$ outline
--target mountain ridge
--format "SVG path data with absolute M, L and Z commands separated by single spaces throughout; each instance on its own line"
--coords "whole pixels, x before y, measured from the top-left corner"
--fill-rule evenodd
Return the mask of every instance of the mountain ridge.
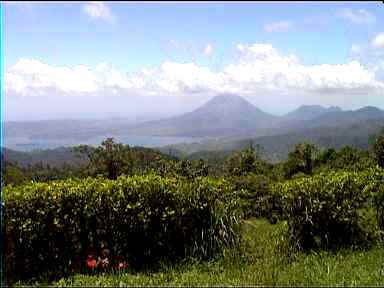
M 344 125 L 351 125 L 360 121 L 384 118 L 384 111 L 376 107 L 371 106 L 367 106 L 354 110 L 343 110 L 337 106 L 332 106 L 326 107 L 319 105 L 302 105 L 296 109 L 282 116 L 276 116 L 265 112 L 260 109 L 240 96 L 232 94 L 222 94 L 213 97 L 204 104 L 193 111 L 169 118 L 156 121 L 146 122 L 136 126 L 128 132 L 156 136 L 176 136 L 199 137 L 232 137 L 255 136 L 268 136 L 280 134 L 289 131 L 300 129 L 328 126 L 334 127 L 341 123 Z
M 301 105 L 296 109 L 282 116 L 285 121 L 300 120 L 310 120 L 316 117 L 326 113 L 335 112 L 339 112 L 343 111 L 340 107 L 336 106 L 331 106 L 327 108 L 323 106 L 319 105 Z
M 243 98 L 232 94 L 224 94 L 213 97 L 204 104 L 193 111 L 185 113 L 181 115 L 165 119 L 144 123 L 129 131 L 135 133 L 148 133 L 154 136 L 160 135 L 171 136 L 193 136 L 197 137 L 206 136 L 218 136 L 241 135 L 247 133 L 254 133 L 261 129 L 267 128 L 270 124 L 278 121 L 278 117 L 264 112 Z

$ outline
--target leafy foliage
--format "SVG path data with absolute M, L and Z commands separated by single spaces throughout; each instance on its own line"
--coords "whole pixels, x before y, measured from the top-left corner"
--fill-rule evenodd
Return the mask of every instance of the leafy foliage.
M 288 159 L 285 165 L 285 174 L 287 178 L 291 177 L 295 174 L 301 172 L 308 175 L 311 175 L 313 171 L 314 161 L 316 157 L 316 153 L 318 152 L 318 148 L 314 144 L 308 143 L 301 143 L 296 145 L 294 150 L 288 154 Z
M 321 151 L 315 162 L 316 169 L 315 167 L 316 172 L 321 171 L 323 172 L 331 170 L 361 171 L 367 169 L 375 167 L 375 160 L 371 152 L 367 150 L 361 150 L 354 148 L 350 146 L 345 146 L 338 151 L 331 148 Z
M 384 180 L 384 170 L 369 169 L 363 172 L 332 172 L 325 174 L 321 173 L 312 177 L 305 177 L 277 184 L 273 188 L 280 196 L 283 204 L 284 216 L 287 220 L 289 225 L 289 236 L 294 246 L 300 249 L 325 248 L 338 248 L 351 245 L 366 245 L 377 239 L 379 230 L 375 214 L 375 206 L 373 202 L 373 193 L 377 184 Z
M 15 163 L 6 162 L 2 169 L 2 180 L 4 185 L 21 185 L 31 181 L 38 182 L 48 182 L 46 181 L 65 179 L 73 177 L 82 177 L 83 175 L 82 171 L 80 167 L 75 167 L 64 163 L 61 167 L 55 167 L 48 164 L 44 165 L 41 161 L 33 165 L 29 165 L 25 167 L 22 167 Z
M 13 183 L 23 184 L 27 179 L 23 172 L 21 168 L 16 165 L 12 163 L 6 162 L 4 166 L 6 167 L 6 169 L 3 168 L 1 172 L 1 180 L 3 185 L 7 185 Z
M 7 186 L 4 192 L 6 208 L 5 212 L 7 245 L 6 249 L 8 276 L 14 278 L 26 278 L 46 273 L 57 276 L 68 272 L 69 266 L 79 258 L 84 260 L 90 251 L 98 251 L 106 247 L 115 255 L 122 256 L 134 266 L 138 267 L 165 259 L 175 260 L 190 257 L 209 259 L 223 252 L 224 248 L 235 247 L 239 243 L 238 222 L 241 214 L 238 208 L 238 198 L 229 183 L 223 180 L 215 180 L 208 178 L 196 178 L 193 182 L 175 178 L 165 178 L 151 174 L 146 176 L 120 177 L 116 180 L 89 178 L 82 180 L 70 180 L 47 183 L 34 183 L 15 187 Z
M 380 135 L 376 140 L 374 146 L 374 150 L 378 165 L 383 168 L 384 168 L 384 135 Z
M 188 179 L 193 179 L 197 177 L 204 177 L 208 176 L 209 170 L 209 168 L 205 161 L 201 159 L 197 160 L 193 160 L 191 161 L 186 159 L 182 159 L 184 160 L 179 161 L 176 166 L 175 169 L 176 174 L 180 176 L 185 177 Z
M 269 167 L 268 163 L 261 159 L 260 154 L 260 148 L 258 145 L 256 150 L 251 143 L 250 147 L 249 147 L 241 151 L 235 152 L 228 156 L 224 164 L 227 177 L 228 176 L 243 176 L 249 174 L 249 173 L 260 174 L 266 173 Z
M 377 213 L 377 218 L 380 229 L 382 240 L 384 240 L 384 183 L 382 182 L 383 183 L 378 183 L 378 185 L 376 187 L 376 192 L 374 200 Z
M 268 177 L 262 175 L 248 174 L 248 175 L 237 177 L 232 177 L 231 181 L 233 184 L 235 190 L 243 201 L 242 209 L 244 212 L 246 217 L 266 217 L 272 220 L 273 209 L 272 205 L 273 205 L 270 201 L 272 196 L 271 191 L 271 182 Z
M 73 150 L 81 157 L 85 156 L 88 160 L 88 164 L 83 169 L 83 174 L 89 176 L 102 176 L 112 180 L 121 175 L 139 175 L 146 174 L 152 171 L 156 171 L 159 175 L 175 175 L 172 171 L 175 167 L 175 159 L 152 149 L 140 147 L 132 147 L 119 143 L 115 143 L 113 138 L 108 138 L 100 144 L 102 145 L 95 148 L 90 146 L 84 145 L 77 146 Z
M 113 255 L 124 258 L 134 267 L 138 268 L 164 260 L 177 260 L 193 257 L 200 259 L 210 259 L 223 253 L 224 249 L 238 246 L 240 239 L 238 220 L 242 217 L 267 217 L 273 224 L 283 219 L 288 221 L 290 245 L 305 250 L 317 248 L 332 249 L 344 246 L 366 246 L 383 236 L 384 226 L 384 171 L 375 166 L 380 150 L 379 137 L 372 151 L 360 150 L 347 146 L 337 151 L 332 148 L 321 150 L 309 143 L 301 143 L 290 153 L 286 162 L 271 164 L 261 158 L 260 147 L 251 145 L 243 150 L 228 154 L 209 155 L 210 152 L 195 154 L 193 159 L 170 157 L 152 149 L 118 144 L 109 138 L 98 147 L 82 146 L 76 148 L 85 166 L 72 166 L 52 167 L 42 163 L 23 167 L 8 162 L 2 180 L 6 186 L 6 232 L 8 274 L 17 278 L 34 276 L 42 273 L 57 276 L 68 273 L 79 260 L 84 261 L 88 254 L 107 247 Z M 51 181 L 57 179 L 66 179 L 66 181 Z
M 109 138 L 101 143 L 101 146 L 94 148 L 85 145 L 81 145 L 74 149 L 82 154 L 88 155 L 89 163 L 89 169 L 92 175 L 97 175 L 101 174 L 105 176 L 109 179 L 116 179 L 120 175 L 124 173 L 130 174 L 132 167 L 132 158 L 130 152 L 129 147 L 119 143 L 114 143 L 113 138 Z

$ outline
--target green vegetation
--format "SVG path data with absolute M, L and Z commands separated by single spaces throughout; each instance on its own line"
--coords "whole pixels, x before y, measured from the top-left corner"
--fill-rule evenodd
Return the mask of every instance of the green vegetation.
M 8 162 L 6 161 L 4 166 L 2 167 L 3 171 L 1 176 L 4 185 L 21 185 L 32 181 L 35 182 L 45 182 L 49 181 L 54 180 L 66 179 L 74 177 L 83 177 L 82 166 L 76 166 L 65 164 L 59 167 L 55 167 L 48 165 L 50 164 L 45 165 L 40 162 L 36 164 L 25 167 L 20 166 L 16 163 Z
M 272 135 L 255 137 L 251 139 L 255 145 L 257 144 L 263 147 L 261 155 L 265 160 L 275 163 L 287 160 L 288 153 L 294 150 L 295 145 L 306 142 L 310 142 L 323 149 L 333 148 L 339 150 L 345 146 L 349 146 L 361 150 L 367 150 L 370 145 L 369 138 L 376 138 L 375 135 L 379 133 L 383 126 L 383 119 L 360 121 L 356 120 L 354 115 L 350 115 L 344 120 L 349 120 L 354 119 L 355 123 L 345 124 L 345 126 L 335 119 L 333 123 L 328 123 L 325 126 L 304 128 L 296 127 L 287 130 L 279 131 Z M 206 140 L 199 144 L 195 143 L 187 144 L 175 144 L 159 149 L 164 153 L 168 153 L 171 148 L 173 155 L 177 155 L 183 153 L 189 157 L 196 157 L 196 153 L 199 157 L 203 154 L 209 155 L 209 151 L 217 154 L 228 155 L 229 151 L 236 151 L 245 149 L 249 146 L 250 136 L 245 136 L 246 140 L 239 137 Z M 216 157 L 217 160 L 222 157 Z M 178 153 L 173 151 L 178 150 Z
M 56 286 L 153 286 L 215 286 L 219 285 L 244 286 L 250 285 L 281 286 L 380 286 L 384 285 L 384 246 L 375 246 L 368 250 L 356 250 L 344 249 L 335 253 L 325 251 L 306 253 L 300 252 L 287 257 L 287 253 L 284 249 L 285 239 L 281 237 L 287 229 L 286 223 L 282 221 L 274 225 L 265 220 L 252 218 L 243 222 L 242 227 L 242 237 L 243 241 L 241 253 L 227 253 L 226 256 L 215 261 L 203 262 L 190 261 L 176 264 L 165 263 L 157 270 L 136 271 L 129 269 L 124 272 L 107 273 L 95 275 L 78 274 L 50 283 Z M 46 282 L 39 282 L 40 286 Z
M 261 158 L 261 147 L 250 145 L 242 151 L 235 151 L 219 161 L 199 159 L 174 158 L 153 150 L 114 143 L 113 139 L 108 139 L 99 147 L 82 146 L 75 149 L 85 161 L 82 165 L 70 166 L 63 172 L 58 168 L 47 167 L 49 177 L 34 178 L 42 171 L 8 164 L 4 175 L 6 214 L 7 272 L 9 282 L 56 281 L 58 285 L 118 285 L 122 284 L 143 285 L 177 284 L 198 285 L 204 284 L 255 285 L 378 285 L 382 284 L 384 269 L 380 256 L 384 256 L 384 173 L 381 156 L 383 136 L 377 135 L 368 151 L 346 146 L 338 150 L 332 148 L 320 149 L 312 143 L 300 143 L 289 153 L 287 161 L 273 164 Z
M 288 159 L 284 166 L 285 170 L 285 176 L 290 179 L 294 174 L 301 173 L 299 172 L 309 175 L 311 175 L 313 171 L 314 162 L 316 158 L 317 149 L 314 144 L 306 143 L 301 143 L 296 146 L 294 150 L 288 154 Z
M 66 273 L 76 258 L 86 257 L 92 250 L 99 251 L 106 247 L 116 256 L 123 256 L 133 266 L 138 267 L 169 258 L 174 260 L 192 257 L 206 260 L 221 254 L 224 248 L 235 247 L 240 235 L 236 232 L 240 214 L 237 197 L 232 191 L 231 187 L 226 181 L 200 178 L 190 183 L 181 179 L 164 178 L 154 175 L 121 177 L 114 181 L 101 179 L 69 180 L 65 182 L 37 183 L 15 187 L 8 187 L 5 191 L 7 237 L 10 245 L 7 249 L 7 256 L 11 264 L 7 276 L 16 278 L 37 276 L 48 271 L 52 275 Z
M 377 212 L 379 208 L 374 200 L 379 186 L 384 179 L 384 171 L 380 169 L 372 169 L 362 172 L 330 172 L 326 174 L 322 173 L 311 177 L 306 177 L 281 183 L 274 186 L 275 193 L 279 194 L 283 212 L 283 218 L 288 221 L 290 241 L 294 247 L 306 250 L 317 248 L 328 249 L 338 249 L 345 246 L 363 247 L 379 239 L 380 232 Z
M 384 167 L 384 135 L 380 135 L 376 140 L 374 146 L 374 150 L 375 154 L 378 164 L 380 167 Z

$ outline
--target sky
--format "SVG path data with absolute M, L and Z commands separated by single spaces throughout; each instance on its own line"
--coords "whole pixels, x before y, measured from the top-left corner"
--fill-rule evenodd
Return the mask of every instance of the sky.
M 242 2 L 178 2 L 141 2 L 1 2 L 4 7 L 5 105 L 5 121 L 26 120 L 120 117 L 143 120 L 157 119 L 193 110 L 214 96 L 228 93 L 242 96 L 260 109 L 273 114 L 282 115 L 302 105 L 340 106 L 344 109 L 356 109 L 368 105 L 384 108 L 384 3 L 377 2 Z

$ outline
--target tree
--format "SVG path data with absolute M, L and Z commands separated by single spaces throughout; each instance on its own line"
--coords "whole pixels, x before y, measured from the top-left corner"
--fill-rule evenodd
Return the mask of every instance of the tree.
M 258 145 L 254 149 L 252 142 L 251 142 L 250 146 L 242 151 L 234 153 L 227 158 L 224 165 L 226 170 L 227 174 L 235 176 L 247 175 L 248 173 L 262 174 L 265 172 L 267 164 L 261 159 L 260 152 L 260 146 Z
M 89 161 L 87 168 L 88 172 L 93 176 L 101 174 L 109 179 L 116 179 L 119 175 L 124 174 L 131 174 L 134 163 L 130 147 L 129 146 L 114 142 L 113 138 L 108 138 L 103 141 L 99 147 L 95 148 L 91 147 L 87 145 L 81 145 L 75 148 L 75 152 L 76 151 L 83 155 L 86 155 Z
M 320 152 L 316 160 L 317 163 L 320 164 L 326 164 L 331 161 L 334 161 L 337 157 L 337 151 L 333 148 L 329 148 Z
M 236 151 L 226 158 L 224 165 L 224 169 L 226 174 L 230 176 L 238 176 L 242 174 L 240 169 L 240 165 L 241 153 L 242 152 Z
M 188 178 L 192 178 L 192 172 L 191 174 L 192 166 L 191 161 L 190 161 L 186 159 L 182 159 L 177 167 L 177 174 L 178 174 L 184 177 Z
M 24 172 L 16 164 L 9 162 L 5 161 L 3 168 L 2 166 L 2 171 L 1 175 L 2 185 L 9 185 L 7 184 L 18 185 L 23 184 L 27 179 L 27 178 Z
M 241 153 L 240 162 L 240 168 L 241 174 L 246 174 L 250 173 L 255 170 L 255 160 L 256 162 L 255 152 L 252 146 L 251 148 L 246 149 Z
M 202 159 L 198 159 L 200 160 L 194 162 L 193 164 L 194 177 L 207 177 L 209 173 L 209 167 L 206 162 Z
M 315 158 L 318 152 L 318 148 L 314 144 L 308 143 L 300 143 L 295 146 L 293 151 L 289 153 L 287 161 L 284 166 L 285 174 L 287 178 L 291 178 L 295 174 L 301 172 L 308 175 L 312 175 Z
M 203 159 L 195 160 L 182 159 L 178 164 L 176 170 L 178 175 L 185 177 L 189 179 L 193 179 L 197 177 L 204 177 L 208 176 L 209 172 L 209 168 L 205 161 Z
M 377 163 L 380 167 L 384 168 L 384 134 L 383 134 L 379 136 L 378 136 L 374 144 L 373 148 L 375 155 Z
M 347 145 L 348 146 L 344 146 L 337 154 L 337 158 L 336 156 L 335 162 L 332 168 L 343 168 L 341 169 L 351 168 L 355 167 L 358 162 L 360 161 L 360 157 L 359 152 L 358 150 L 352 147 Z

